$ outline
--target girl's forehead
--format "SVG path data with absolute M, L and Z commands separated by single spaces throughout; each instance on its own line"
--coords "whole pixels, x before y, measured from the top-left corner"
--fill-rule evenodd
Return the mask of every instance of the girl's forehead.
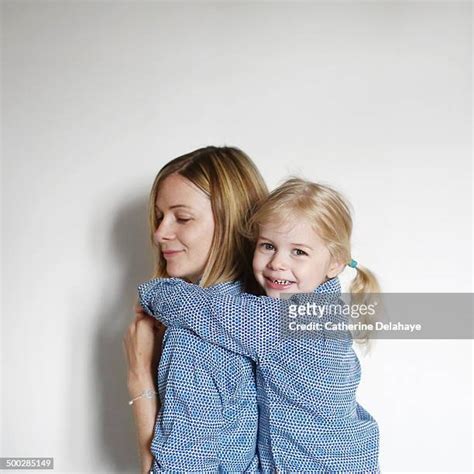
M 311 238 L 317 237 L 317 233 L 309 221 L 303 218 L 299 218 L 295 216 L 295 217 L 276 219 L 260 224 L 259 229 L 261 235 L 271 234 L 277 236 L 290 238 L 296 236 Z

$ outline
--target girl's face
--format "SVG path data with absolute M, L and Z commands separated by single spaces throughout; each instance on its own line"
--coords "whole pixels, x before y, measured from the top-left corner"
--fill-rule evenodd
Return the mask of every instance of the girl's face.
M 334 261 L 323 241 L 313 229 L 307 220 L 294 218 L 288 223 L 269 223 L 261 225 L 253 260 L 253 268 L 256 279 L 268 296 L 278 298 L 281 293 L 311 293 L 321 284 L 337 275 L 343 269 L 345 265 Z
M 203 192 L 187 179 L 175 173 L 165 179 L 158 190 L 156 202 L 156 213 L 158 226 L 153 235 L 154 242 L 159 248 L 166 262 L 167 273 L 172 277 L 178 277 L 187 279 L 192 282 L 196 282 L 201 276 L 207 263 L 214 232 L 215 225 L 210 200 Z

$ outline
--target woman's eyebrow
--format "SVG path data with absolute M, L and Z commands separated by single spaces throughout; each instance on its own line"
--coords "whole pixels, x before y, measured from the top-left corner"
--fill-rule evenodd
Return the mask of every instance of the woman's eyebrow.
M 170 207 L 168 208 L 171 209 L 182 208 L 193 209 L 190 206 L 182 204 L 178 204 Z M 155 205 L 155 209 L 159 211 L 159 206 Z
M 178 204 L 173 206 L 172 206 L 168 209 L 182 208 L 186 208 L 191 209 L 191 207 L 187 205 L 182 204 Z

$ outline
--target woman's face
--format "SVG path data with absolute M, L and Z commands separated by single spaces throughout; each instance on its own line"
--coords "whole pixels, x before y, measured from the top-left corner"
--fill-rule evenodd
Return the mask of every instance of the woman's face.
M 159 188 L 155 205 L 158 226 L 153 235 L 154 242 L 159 248 L 166 262 L 167 273 L 172 277 L 178 277 L 187 279 L 195 283 L 202 275 L 207 262 L 214 233 L 215 225 L 210 200 L 203 192 L 187 179 L 177 173 L 166 178 Z

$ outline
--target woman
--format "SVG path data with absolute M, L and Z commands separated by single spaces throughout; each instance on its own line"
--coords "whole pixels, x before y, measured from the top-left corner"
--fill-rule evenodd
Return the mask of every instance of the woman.
M 258 419 L 253 363 L 248 359 L 203 341 L 190 331 L 178 329 L 159 330 L 155 341 L 153 319 L 136 308 L 136 317 L 123 339 L 129 365 L 128 386 L 131 399 L 137 398 L 132 406 L 138 435 L 142 472 L 148 472 L 151 465 L 154 472 L 258 472 L 258 458 L 255 451 Z M 221 292 L 234 294 L 256 288 L 251 269 L 252 244 L 240 231 L 255 206 L 268 192 L 260 174 L 250 159 L 238 149 L 226 147 L 206 147 L 172 160 L 157 174 L 150 195 L 149 221 L 156 262 L 154 277 L 180 277 L 204 286 L 218 285 Z M 159 407 L 156 398 L 146 398 L 143 391 L 153 389 L 152 357 L 162 336 L 163 340 L 158 374 Z

